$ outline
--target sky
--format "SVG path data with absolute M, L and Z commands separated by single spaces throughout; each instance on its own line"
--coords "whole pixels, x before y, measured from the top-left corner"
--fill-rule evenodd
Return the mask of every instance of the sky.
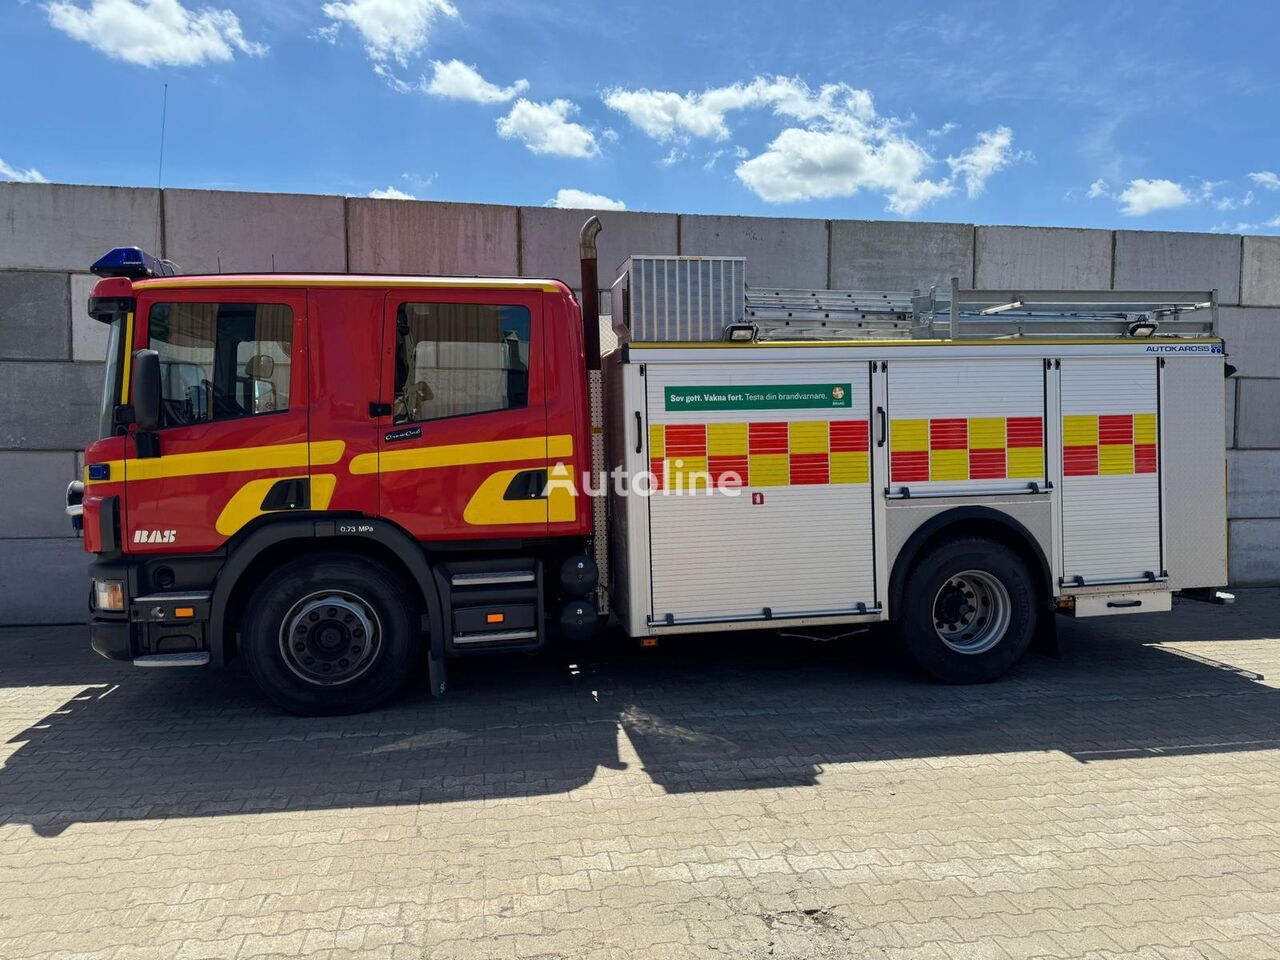
M 1280 234 L 1280 3 L 1262 0 L 1215 4 L 1185 0 L 970 2 L 649 2 L 626 5 L 535 0 L 0 0 L 0 179 L 281 192 L 748 215 L 914 220 Z

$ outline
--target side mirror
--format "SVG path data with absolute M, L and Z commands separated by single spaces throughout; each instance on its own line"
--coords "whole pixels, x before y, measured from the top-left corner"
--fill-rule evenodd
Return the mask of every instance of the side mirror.
M 132 373 L 134 419 L 139 431 L 149 433 L 157 429 L 160 423 L 162 387 L 159 357 L 157 351 L 144 349 L 134 352 Z

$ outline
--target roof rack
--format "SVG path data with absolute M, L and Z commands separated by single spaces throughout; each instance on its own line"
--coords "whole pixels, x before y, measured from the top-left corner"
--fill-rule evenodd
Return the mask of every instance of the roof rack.
M 1154 335 L 1192 337 L 1212 335 L 1218 326 L 1217 291 L 1211 291 L 961 290 L 957 279 L 952 280 L 949 296 L 939 296 L 937 288 L 912 297 L 913 318 L 912 337 L 918 339 L 1000 339 L 1034 337 L 1149 337 Z
M 954 278 L 947 294 L 934 287 L 929 292 L 774 289 L 746 288 L 742 322 L 728 325 L 723 335 L 727 340 L 950 339 L 1087 338 L 1171 336 L 1196 337 L 1211 335 L 1217 330 L 1218 306 L 1215 291 L 962 290 Z

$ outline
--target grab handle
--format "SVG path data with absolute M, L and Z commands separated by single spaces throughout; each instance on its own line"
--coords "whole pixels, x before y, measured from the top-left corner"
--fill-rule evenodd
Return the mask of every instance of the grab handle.
M 640 412 L 636 410 L 635 415 L 637 433 L 636 436 L 636 446 L 635 451 L 638 455 L 643 452 L 643 436 L 642 417 Z
M 882 447 L 885 445 L 887 432 L 887 418 L 885 408 L 877 407 L 877 415 L 879 419 L 879 434 L 877 442 L 877 447 Z

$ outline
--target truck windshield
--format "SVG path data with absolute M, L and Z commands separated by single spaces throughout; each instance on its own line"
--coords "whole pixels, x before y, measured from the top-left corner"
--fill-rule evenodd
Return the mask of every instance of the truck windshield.
M 109 325 L 109 331 L 100 414 L 98 435 L 101 439 L 115 434 L 115 408 L 120 401 L 121 391 L 121 375 L 123 367 L 122 351 L 124 346 L 122 328 L 124 321 L 123 316 L 117 316 Z

